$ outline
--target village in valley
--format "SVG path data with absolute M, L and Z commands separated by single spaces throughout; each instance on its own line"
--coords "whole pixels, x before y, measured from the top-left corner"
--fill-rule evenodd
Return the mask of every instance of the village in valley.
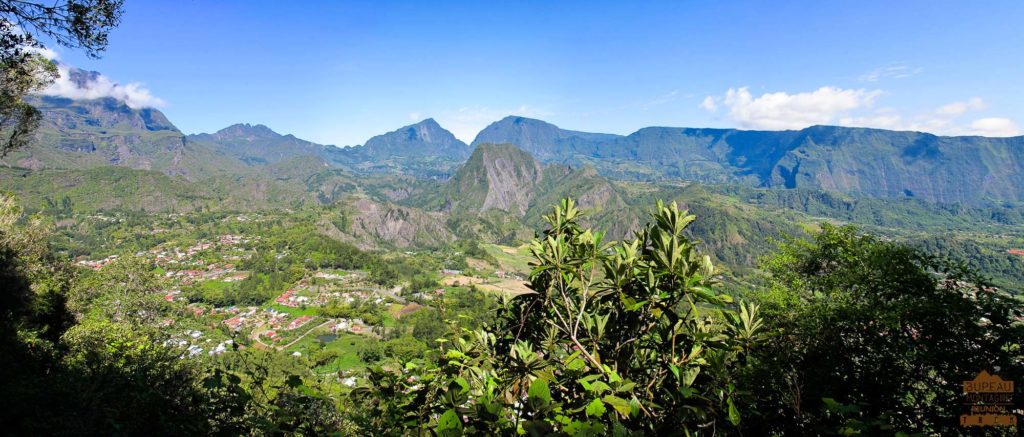
M 182 349 L 182 358 L 215 356 L 250 347 L 279 351 L 296 359 L 318 361 L 310 367 L 323 372 L 337 372 L 347 386 L 354 383 L 345 371 L 364 365 L 366 345 L 402 337 L 414 329 L 400 322 L 421 311 L 430 310 L 453 293 L 476 293 L 498 297 L 529 292 L 525 285 L 529 270 L 525 247 L 515 248 L 492 246 L 480 252 L 487 260 L 472 257 L 457 251 L 417 252 L 385 252 L 389 264 L 417 266 L 411 272 L 398 273 L 394 279 L 371 268 L 340 268 L 314 263 L 313 258 L 331 258 L 294 242 L 268 242 L 266 237 L 245 232 L 246 226 L 230 226 L 236 230 L 190 239 L 197 232 L 188 225 L 174 224 L 177 217 L 169 215 L 166 223 L 154 223 L 149 231 L 137 230 L 157 243 L 130 254 L 115 253 L 96 259 L 80 255 L 75 264 L 98 273 L 122 257 L 134 257 L 150 266 L 160 285 L 157 293 L 166 304 L 180 308 L 180 316 L 161 319 L 160 329 L 169 335 L 164 344 Z M 249 225 L 270 220 L 267 216 L 238 215 L 220 218 L 218 222 Z M 422 264 L 433 266 L 428 271 Z

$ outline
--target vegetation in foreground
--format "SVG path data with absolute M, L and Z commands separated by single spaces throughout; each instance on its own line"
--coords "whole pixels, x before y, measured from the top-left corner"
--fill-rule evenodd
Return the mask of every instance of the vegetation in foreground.
M 416 323 L 411 336 L 395 335 L 383 342 L 363 340 L 357 356 L 365 367 L 321 379 L 311 361 L 251 347 L 216 356 L 184 359 L 181 350 L 164 345 L 168 335 L 158 325 L 182 309 L 155 293 L 159 280 L 150 267 L 129 257 L 85 276 L 49 247 L 49 224 L 39 216 L 23 218 L 12 197 L 5 196 L 0 216 L 3 269 L 2 363 L 3 421 L 16 434 L 152 434 L 438 434 L 623 435 L 677 433 L 700 434 L 959 434 L 960 384 L 984 369 L 1018 381 L 1022 374 L 1020 303 L 963 267 L 844 227 L 823 226 L 813 239 L 785 242 L 764 264 L 767 285 L 734 297 L 719 293 L 713 263 L 684 233 L 696 218 L 672 205 L 658 204 L 649 224 L 630 241 L 605 243 L 603 233 L 582 228 L 576 206 L 568 199 L 544 218 L 548 225 L 531 246 L 530 293 L 509 298 L 490 313 L 468 316 L 470 309 L 439 304 Z M 337 352 L 306 342 L 301 347 L 317 359 Z M 354 390 L 342 382 L 357 375 Z

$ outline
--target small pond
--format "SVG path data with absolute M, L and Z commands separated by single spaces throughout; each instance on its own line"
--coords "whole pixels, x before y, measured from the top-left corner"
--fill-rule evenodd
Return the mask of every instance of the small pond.
M 325 344 L 330 342 L 334 340 L 338 337 L 336 334 L 322 334 L 317 336 L 316 335 L 316 340 L 322 344 Z

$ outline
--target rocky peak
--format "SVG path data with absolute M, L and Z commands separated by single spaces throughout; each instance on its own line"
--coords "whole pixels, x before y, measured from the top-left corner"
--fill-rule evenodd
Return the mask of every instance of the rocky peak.
M 475 150 L 467 162 L 455 175 L 446 187 L 448 199 L 462 207 L 482 211 L 493 209 L 506 211 L 520 217 L 524 215 L 534 194 L 534 188 L 543 180 L 543 172 L 539 163 L 528 153 L 510 144 L 495 145 L 491 144 L 481 144 Z
M 432 117 L 418 123 L 403 127 L 397 130 L 370 138 L 359 151 L 371 158 L 385 158 L 397 156 L 408 157 L 435 156 L 450 157 L 463 157 L 468 156 L 470 151 L 468 146 L 442 127 Z
M 238 140 L 251 141 L 271 139 L 275 139 L 282 136 L 265 125 L 259 124 L 252 125 L 247 123 L 237 123 L 222 129 L 210 135 L 217 140 Z
M 89 87 L 93 83 L 99 80 L 100 76 L 101 76 L 99 72 L 82 70 L 77 68 L 69 67 L 68 72 L 69 79 L 76 87 L 84 89 Z

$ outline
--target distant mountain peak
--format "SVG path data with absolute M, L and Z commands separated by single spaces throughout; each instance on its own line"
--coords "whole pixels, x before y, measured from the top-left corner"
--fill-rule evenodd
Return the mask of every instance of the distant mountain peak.
M 470 152 L 468 145 L 458 139 L 449 131 L 440 126 L 433 118 L 428 118 L 417 123 L 405 126 L 394 131 L 372 137 L 360 148 L 360 152 L 372 159 L 378 159 L 396 156 L 408 157 L 427 156 L 466 157 Z
M 210 136 L 220 140 L 247 140 L 251 141 L 261 139 L 271 139 L 283 136 L 262 124 L 237 123 L 219 130 Z
M 489 125 L 478 134 L 472 144 L 476 145 L 486 143 L 500 144 L 504 143 L 513 144 L 542 160 L 547 160 L 581 148 L 591 148 L 598 144 L 609 142 L 621 137 L 617 135 L 574 131 L 562 129 L 555 125 L 545 121 L 526 117 L 510 115 Z
M 73 84 L 79 88 L 87 88 L 91 83 L 95 82 L 100 78 L 101 74 L 95 71 L 90 71 L 68 66 L 68 78 Z

